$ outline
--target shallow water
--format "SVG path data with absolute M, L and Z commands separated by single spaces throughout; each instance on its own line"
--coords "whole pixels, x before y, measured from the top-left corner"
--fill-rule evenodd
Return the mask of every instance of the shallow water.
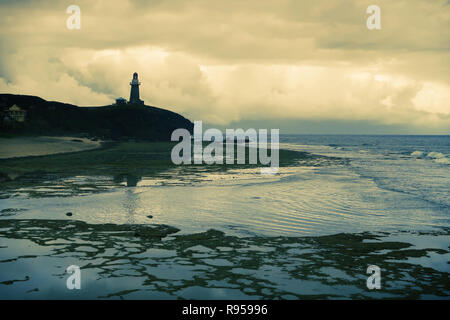
M 448 232 L 437 232 L 424 234 L 400 232 L 393 234 L 343 234 L 321 237 L 255 237 L 241 238 L 229 236 L 214 230 L 199 234 L 179 235 L 169 228 L 157 227 L 145 233 L 145 228 L 134 225 L 89 225 L 74 221 L 50 220 L 16 220 L 0 220 L 1 233 L 4 240 L 0 249 L 0 297 L 11 299 L 19 298 L 86 299 L 102 298 L 149 299 L 280 299 L 317 298 L 337 299 L 392 298 L 422 298 L 447 299 L 450 292 L 448 285 L 448 260 L 450 255 L 446 249 L 450 236 Z M 382 290 L 368 290 L 366 286 L 366 267 L 373 264 L 380 265 L 382 277 Z M 64 270 L 71 264 L 81 267 L 81 290 L 67 290 L 66 283 L 67 275 Z M 426 248 L 413 242 L 419 237 L 427 237 Z
M 280 168 L 280 173 L 274 176 L 260 175 L 258 169 L 242 169 L 215 173 L 199 170 L 188 175 L 180 173 L 177 168 L 156 177 L 134 177 L 131 182 L 119 182 L 111 177 L 75 177 L 42 181 L 13 190 L 8 190 L 0 202 L 0 221 L 7 223 L 0 231 L 0 266 L 3 276 L 0 282 L 0 296 L 34 297 L 93 298 L 97 297 L 154 298 L 302 298 L 381 298 L 398 297 L 421 298 L 448 298 L 449 253 L 450 167 L 444 159 L 450 159 L 449 137 L 310 136 L 282 136 L 281 147 L 323 155 L 344 158 L 348 161 L 313 158 L 291 167 Z M 201 233 L 200 239 L 168 237 L 158 242 L 144 243 L 139 236 L 117 237 L 110 231 L 100 234 L 94 228 L 106 223 L 121 225 L 169 225 L 179 229 L 176 235 L 180 237 Z M 28 219 L 62 220 L 62 227 L 70 227 L 73 219 L 90 223 L 92 229 L 86 234 L 52 234 L 44 223 L 41 230 L 17 228 L 16 224 L 27 223 Z M 77 263 L 86 271 L 85 286 L 91 288 L 83 293 L 66 292 L 64 267 Z M 366 269 L 369 264 L 379 264 L 388 278 L 382 291 L 368 291 L 365 285 Z M 332 243 L 322 241 L 320 236 L 332 235 Z M 347 232 L 352 240 L 348 241 L 336 234 Z M 380 243 L 374 250 L 371 240 Z
M 258 169 L 236 170 L 223 173 L 205 173 L 194 182 L 186 178 L 182 181 L 177 178 L 142 178 L 135 187 L 116 187 L 109 185 L 109 192 L 91 192 L 103 186 L 104 191 L 108 190 L 108 180 L 99 176 L 97 185 L 94 178 L 88 177 L 66 179 L 59 185 L 40 186 L 17 189 L 14 197 L 2 200 L 1 209 L 14 208 L 23 209 L 15 218 L 71 219 L 75 218 L 91 223 L 152 223 L 173 225 L 185 233 L 202 232 L 212 228 L 238 236 L 259 235 L 272 236 L 281 235 L 290 236 L 323 235 L 344 232 L 415 230 L 430 230 L 448 220 L 448 209 L 440 204 L 426 201 L 420 197 L 403 192 L 394 192 L 380 186 L 373 178 L 362 176 L 347 165 L 330 165 L 322 167 L 305 166 L 281 168 L 279 176 L 261 176 Z M 67 197 L 74 189 L 68 182 L 95 184 L 95 188 L 76 185 L 76 195 Z M 46 197 L 28 197 L 28 190 L 36 194 L 44 193 Z M 71 217 L 65 217 L 66 212 L 74 213 Z M 62 197 L 48 197 L 49 194 Z

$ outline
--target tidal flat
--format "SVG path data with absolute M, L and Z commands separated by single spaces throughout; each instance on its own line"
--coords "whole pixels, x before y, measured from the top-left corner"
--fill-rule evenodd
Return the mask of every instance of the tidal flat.
M 186 235 L 177 235 L 177 229 L 169 226 L 159 225 L 149 226 L 135 225 L 89 224 L 80 221 L 44 220 L 18 220 L 0 220 L 0 234 L 2 241 L 0 248 L 0 296 L 4 299 L 171 299 L 331 299 L 404 298 L 409 299 L 430 298 L 441 299 L 448 298 L 449 282 L 446 267 L 447 248 L 423 248 L 409 242 L 410 237 L 426 236 L 436 244 L 448 242 L 449 230 L 424 234 L 407 233 L 387 234 L 380 233 L 340 234 L 318 237 L 234 237 L 215 230 Z M 383 290 L 368 290 L 366 286 L 366 267 L 373 264 L 382 265 Z M 68 290 L 66 286 L 66 268 L 73 263 L 81 268 L 81 290 Z M 432 255 L 442 257 L 440 265 L 425 267 L 423 262 L 432 262 Z
M 166 173 L 169 169 L 177 168 L 174 174 L 181 178 L 188 174 L 190 179 L 198 172 L 208 171 L 213 172 L 223 172 L 231 169 L 246 168 L 255 168 L 259 165 L 243 164 L 237 164 L 235 160 L 233 165 L 220 165 L 216 164 L 208 165 L 174 165 L 171 160 L 171 150 L 177 144 L 173 142 L 103 142 L 101 148 L 81 152 L 65 153 L 52 155 L 34 156 L 0 159 L 0 186 L 2 190 L 19 186 L 34 185 L 38 182 L 70 177 L 83 176 L 101 177 L 107 176 L 119 181 L 130 179 L 129 183 L 133 184 L 133 178 L 139 179 L 143 176 L 154 176 Z M 340 161 L 336 158 L 314 156 L 305 152 L 286 150 L 279 150 L 280 167 L 284 167 L 305 162 L 309 165 L 319 165 L 318 159 L 323 160 Z M 246 147 L 245 163 L 248 163 L 248 147 Z M 237 158 L 235 147 L 235 159 Z
M 291 150 L 280 150 L 280 169 L 278 175 L 266 176 L 259 174 L 258 166 L 238 165 L 229 166 L 209 165 L 174 166 L 170 160 L 171 143 L 111 142 L 99 149 L 74 153 L 0 160 L 1 183 L 0 222 L 0 298 L 5 299 L 373 299 L 448 299 L 450 292 L 449 276 L 450 240 L 446 208 L 425 204 L 413 196 L 382 190 L 371 180 L 352 173 L 348 169 L 350 160 L 336 156 L 326 156 Z M 381 266 L 381 290 L 369 290 L 366 285 L 368 265 Z M 77 264 L 81 269 L 81 290 L 68 290 L 66 267 Z

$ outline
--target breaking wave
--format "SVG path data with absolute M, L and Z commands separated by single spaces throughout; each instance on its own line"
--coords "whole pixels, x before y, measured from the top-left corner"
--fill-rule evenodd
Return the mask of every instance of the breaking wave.
M 442 153 L 433 151 L 428 153 L 421 151 L 417 150 L 413 152 L 410 155 L 417 158 L 430 159 L 437 163 L 444 164 L 450 164 L 450 159 L 449 159 Z

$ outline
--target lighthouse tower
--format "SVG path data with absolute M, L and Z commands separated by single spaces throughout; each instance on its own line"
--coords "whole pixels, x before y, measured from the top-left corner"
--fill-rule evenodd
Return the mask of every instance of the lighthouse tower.
M 131 86 L 130 97 L 129 103 L 134 104 L 144 104 L 144 101 L 140 100 L 139 93 L 139 87 L 141 83 L 139 82 L 138 78 L 138 74 L 136 71 L 133 75 L 133 78 L 131 82 L 130 83 Z

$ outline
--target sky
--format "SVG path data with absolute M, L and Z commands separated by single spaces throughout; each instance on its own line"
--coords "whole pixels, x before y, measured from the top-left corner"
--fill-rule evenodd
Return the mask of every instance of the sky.
M 129 83 L 134 71 L 139 72 L 141 97 L 145 104 L 161 107 L 180 113 L 192 121 L 201 120 L 209 127 L 226 128 L 279 128 L 281 133 L 374 134 L 450 134 L 450 0 L 319 0 L 311 1 L 289 0 L 98 0 L 69 0 L 0 0 L 0 93 L 36 95 L 46 99 L 88 106 L 112 104 L 117 97 L 129 98 Z M 365 11 L 370 4 L 380 7 L 380 29 L 369 30 L 366 21 L 372 14 Z M 80 29 L 69 29 L 66 22 L 72 15 L 66 11 L 71 4 L 80 7 Z

